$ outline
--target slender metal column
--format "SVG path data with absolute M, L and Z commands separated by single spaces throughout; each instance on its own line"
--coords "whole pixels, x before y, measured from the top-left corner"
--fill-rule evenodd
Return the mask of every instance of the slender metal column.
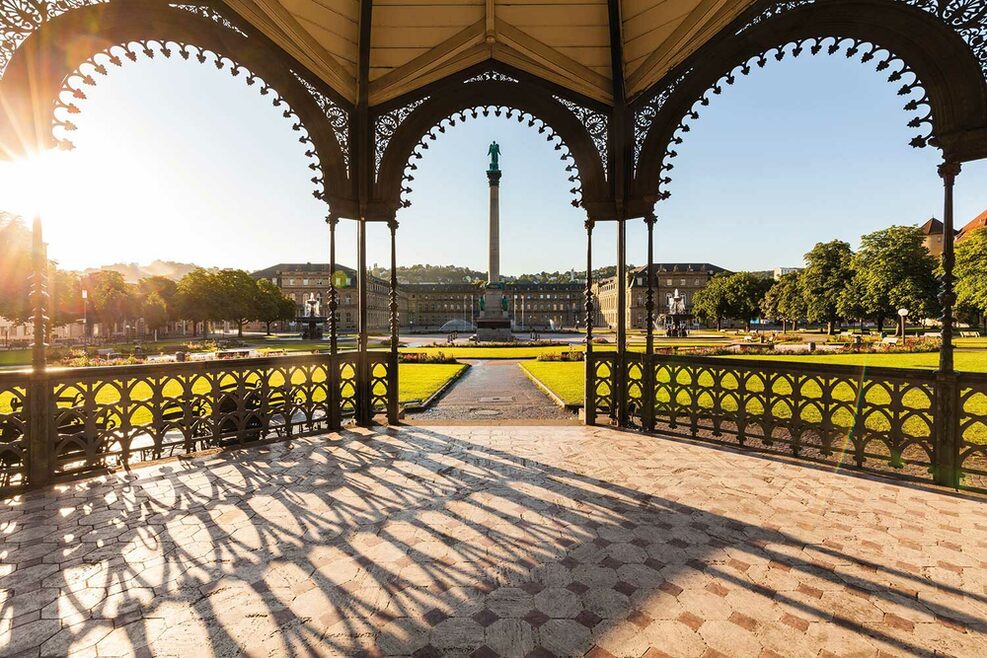
M 388 223 L 390 234 L 391 257 L 390 262 L 390 301 L 389 305 L 390 317 L 390 329 L 391 333 L 388 375 L 388 424 L 396 424 L 399 420 L 399 394 L 398 357 L 399 335 L 397 276 L 396 271 L 397 266 L 396 251 L 396 231 L 398 227 L 398 222 L 392 218 Z
M 953 272 L 955 264 L 953 195 L 956 176 L 960 173 L 961 167 L 959 163 L 947 162 L 939 166 L 939 174 L 943 181 L 944 188 L 943 249 L 941 260 L 943 272 L 941 282 L 941 290 L 939 298 L 942 306 L 942 346 L 940 352 L 939 372 L 954 372 L 953 346 L 953 336 L 954 322 L 953 313 L 955 301 L 954 285 L 955 277 Z
M 648 285 L 646 299 L 646 349 L 643 361 L 644 372 L 643 393 L 646 399 L 642 401 L 642 417 L 646 431 L 652 431 L 655 426 L 654 416 L 656 391 L 654 341 L 655 303 L 655 280 L 654 247 L 653 239 L 656 216 L 652 213 L 644 217 L 647 228 L 647 277 Z
M 955 279 L 954 220 L 953 195 L 956 176 L 961 172 L 960 163 L 947 161 L 940 166 L 938 171 L 944 186 L 943 241 L 941 289 L 939 298 L 942 308 L 942 339 L 939 368 L 936 381 L 937 393 L 936 416 L 936 458 L 935 479 L 937 483 L 952 487 L 958 487 L 961 475 L 960 470 L 959 446 L 961 442 L 960 393 L 959 377 L 954 368 L 954 349 L 953 342 L 955 293 L 954 289 Z
M 340 406 L 340 363 L 337 357 L 338 351 L 338 291 L 335 284 L 336 262 L 336 237 L 335 232 L 339 219 L 336 215 L 330 214 L 326 221 L 329 228 L 329 267 L 330 281 L 328 305 L 328 318 L 330 337 L 330 357 L 328 383 L 329 429 L 340 429 L 342 413 Z
M 28 484 L 32 486 L 42 485 L 50 481 L 51 461 L 48 437 L 49 403 L 49 392 L 46 380 L 47 320 L 46 309 L 48 298 L 47 282 L 48 270 L 47 254 L 43 239 L 41 218 L 37 215 L 33 221 L 31 291 L 32 295 L 33 317 L 32 375 L 28 400 L 29 422 L 27 446 Z
M 622 216 L 617 218 L 617 270 L 616 274 L 617 294 L 617 349 L 614 380 L 615 386 L 614 404 L 611 416 L 619 427 L 626 426 L 627 422 L 626 359 L 627 302 L 626 257 L 626 221 Z
M 329 229 L 329 265 L 330 281 L 328 307 L 329 309 L 330 355 L 336 355 L 338 351 L 338 292 L 335 281 L 336 265 L 336 241 L 335 232 L 339 219 L 336 215 L 331 215 L 326 219 Z
M 593 341 L 594 307 L 592 287 L 593 282 L 592 235 L 595 221 L 588 219 L 585 223 L 587 238 L 585 286 L 585 319 L 586 323 L 585 332 L 585 353 L 584 422 L 588 425 L 596 425 L 596 419 L 595 363 L 593 357 Z
M 368 346 L 368 277 L 366 259 L 366 238 L 367 222 L 362 218 L 358 221 L 357 230 L 358 252 L 358 349 L 358 379 L 357 422 L 362 425 L 369 425 L 372 418 L 370 386 L 370 368 L 367 354 Z

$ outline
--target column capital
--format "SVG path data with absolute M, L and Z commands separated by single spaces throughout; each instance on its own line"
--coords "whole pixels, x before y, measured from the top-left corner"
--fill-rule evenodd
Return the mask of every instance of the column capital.
M 389 230 L 394 231 L 396 231 L 399 226 L 399 222 L 395 219 L 388 219 L 387 223 Z
M 327 216 L 325 221 L 331 228 L 335 228 L 339 221 L 339 215 L 331 214 Z
M 591 232 L 595 226 L 595 220 L 591 219 L 587 219 L 584 223 L 584 226 L 587 231 L 587 232 Z
M 961 171 L 961 162 L 946 161 L 939 165 L 938 170 L 939 176 L 945 180 L 955 178 Z
M 646 225 L 653 226 L 657 221 L 657 216 L 653 213 L 647 213 L 643 218 Z

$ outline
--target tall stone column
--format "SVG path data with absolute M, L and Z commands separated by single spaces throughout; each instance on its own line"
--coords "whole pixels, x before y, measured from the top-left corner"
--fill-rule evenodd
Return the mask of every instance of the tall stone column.
M 481 302 L 481 312 L 477 324 L 477 338 L 482 341 L 497 342 L 507 342 L 512 340 L 510 321 L 507 311 L 505 285 L 500 279 L 499 203 L 499 185 L 502 173 L 499 167 L 500 149 L 496 142 L 492 142 L 487 154 L 492 158 L 486 172 L 489 185 L 489 234 L 488 257 L 488 281 Z
M 499 218 L 499 184 L 502 172 L 498 170 L 488 170 L 487 174 L 489 186 L 489 249 L 488 272 L 488 284 L 498 283 L 500 279 L 500 273 L 499 269 L 500 261 Z

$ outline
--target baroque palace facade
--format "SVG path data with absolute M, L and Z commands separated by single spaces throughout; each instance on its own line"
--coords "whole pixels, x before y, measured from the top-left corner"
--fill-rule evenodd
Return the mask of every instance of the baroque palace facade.
M 504 294 L 507 298 L 507 311 L 515 331 L 563 329 L 584 326 L 584 283 L 566 283 L 506 282 Z M 404 306 L 401 316 L 401 325 L 411 330 L 431 331 L 440 329 L 449 320 L 462 320 L 474 326 L 480 312 L 480 300 L 483 296 L 484 284 L 403 284 L 399 286 Z
M 508 301 L 508 311 L 515 331 L 559 329 L 581 327 L 584 323 L 584 283 L 539 283 L 519 282 L 506 284 L 505 291 Z M 483 285 L 464 282 L 460 284 L 398 284 L 399 319 L 402 328 L 411 331 L 438 331 L 448 322 L 458 320 L 474 325 L 479 314 Z M 329 265 L 324 263 L 285 264 L 275 265 L 253 273 L 255 279 L 267 279 L 279 287 L 284 294 L 295 302 L 299 315 L 303 314 L 305 301 L 313 295 L 320 301 L 322 315 L 326 314 L 330 282 Z M 357 331 L 359 318 L 356 273 L 354 269 L 337 264 L 336 269 L 346 275 L 345 285 L 337 285 L 339 330 L 343 332 Z M 388 331 L 389 282 L 371 275 L 368 282 L 368 317 L 370 331 Z
M 694 295 L 706 286 L 715 275 L 728 272 L 724 268 L 708 263 L 655 263 L 655 318 L 661 316 L 668 307 L 668 301 L 677 289 L 685 303 L 687 312 L 692 312 Z M 627 289 L 626 322 L 629 329 L 646 329 L 646 298 L 648 287 L 648 268 L 644 266 L 629 271 L 627 278 Z M 618 297 L 617 276 L 595 282 L 593 288 L 597 326 L 616 327 L 617 321 Z
M 305 301 L 313 295 L 320 301 L 321 315 L 327 315 L 330 284 L 330 269 L 327 263 L 306 263 L 302 264 L 280 264 L 252 273 L 255 279 L 269 279 L 289 298 L 295 302 L 299 317 L 303 314 Z M 338 303 L 337 314 L 339 332 L 352 332 L 358 330 L 359 312 L 359 302 L 355 269 L 337 264 L 336 271 L 345 274 L 345 281 L 340 280 L 337 284 Z M 368 321 L 370 330 L 386 332 L 389 327 L 389 283 L 376 277 L 370 277 L 368 283 Z

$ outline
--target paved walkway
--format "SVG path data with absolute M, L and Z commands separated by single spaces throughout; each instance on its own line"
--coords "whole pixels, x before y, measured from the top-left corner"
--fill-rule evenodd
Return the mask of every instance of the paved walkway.
M 469 360 L 470 369 L 439 401 L 426 411 L 408 416 L 409 422 L 439 422 L 451 420 L 464 421 L 547 420 L 577 422 L 576 415 L 560 408 L 523 373 L 517 360 Z
M 568 427 L 409 427 L 381 432 L 353 431 L 147 467 L 124 476 L 83 481 L 0 503 L 0 655 L 279 656 L 283 655 L 448 656 L 730 657 L 928 655 L 983 656 L 987 635 L 987 503 L 709 448 L 600 428 Z

